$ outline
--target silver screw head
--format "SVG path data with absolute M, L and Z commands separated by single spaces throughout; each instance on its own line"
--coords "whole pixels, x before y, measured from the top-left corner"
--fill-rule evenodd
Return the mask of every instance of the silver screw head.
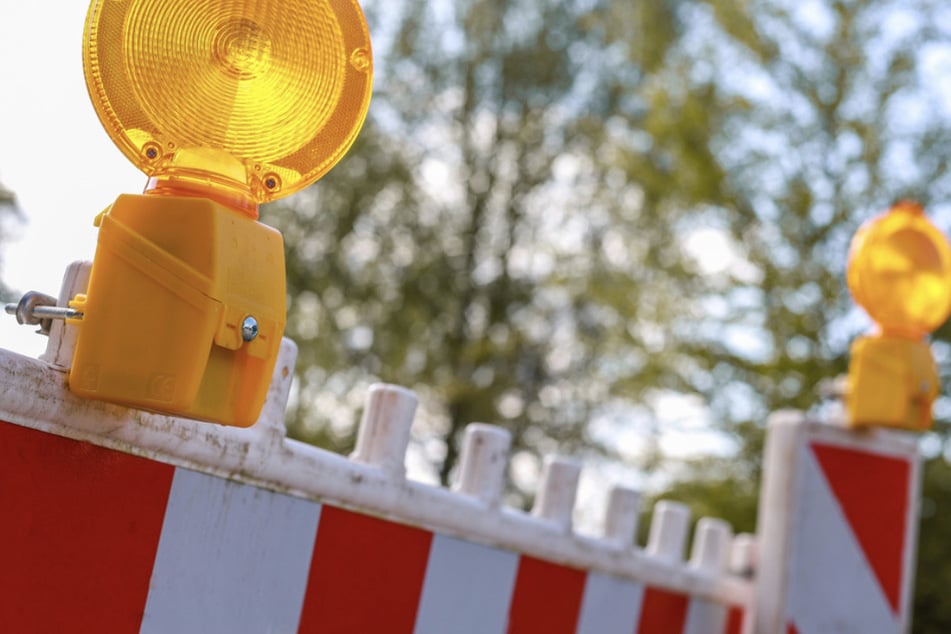
M 245 342 L 253 341 L 259 335 L 259 328 L 258 323 L 253 316 L 248 316 L 243 320 L 242 327 L 242 337 Z

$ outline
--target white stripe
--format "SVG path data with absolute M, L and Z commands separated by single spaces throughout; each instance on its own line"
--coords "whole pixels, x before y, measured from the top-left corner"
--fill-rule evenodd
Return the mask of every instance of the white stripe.
M 436 534 L 433 539 L 414 631 L 415 634 L 505 634 L 519 559 L 519 554 Z
M 635 632 L 643 601 L 644 585 L 632 581 L 598 573 L 592 572 L 587 575 L 580 613 L 577 634 L 631 634 Z
M 827 483 L 816 458 L 806 442 L 799 450 L 800 500 L 808 500 L 806 511 L 793 518 L 793 532 L 790 555 L 788 615 L 792 617 L 799 632 L 837 632 L 861 634 L 899 634 L 901 629 L 876 578 L 847 522 L 844 514 Z
M 728 611 L 728 607 L 708 601 L 697 599 L 690 599 L 683 634 L 722 634 L 726 626 Z
M 238 634 L 290 634 L 297 631 L 321 506 L 317 503 L 179 468 L 175 472 L 162 530 L 141 630 L 141 634 Z

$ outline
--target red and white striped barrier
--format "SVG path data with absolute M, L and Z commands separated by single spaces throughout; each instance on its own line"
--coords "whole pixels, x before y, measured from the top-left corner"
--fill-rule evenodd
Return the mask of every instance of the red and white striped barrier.
M 602 535 L 577 535 L 571 522 L 581 465 L 563 458 L 548 458 L 531 514 L 500 506 L 510 438 L 504 430 L 483 424 L 467 429 L 458 479 L 452 491 L 406 480 L 403 463 L 416 401 L 411 391 L 389 385 L 371 388 L 354 453 L 349 459 L 285 438 L 283 418 L 296 350 L 289 341 L 283 344 L 265 410 L 255 427 L 240 429 L 146 413 L 72 396 L 59 369 L 69 361 L 67 329 L 52 336 L 49 364 L 0 350 L 0 488 L 0 632 L 265 633 L 276 632 L 460 634 L 529 633 L 630 634 L 809 634 L 901 632 L 908 630 L 918 479 L 914 443 L 892 432 L 853 432 L 785 416 L 773 422 L 769 437 L 758 536 L 736 536 L 723 521 L 703 517 L 696 526 L 690 559 L 684 562 L 690 512 L 672 501 L 657 504 L 646 547 L 632 544 L 640 508 L 640 493 L 621 487 L 610 490 Z
M 580 466 L 568 459 L 549 459 L 532 514 L 498 506 L 509 445 L 504 430 L 476 424 L 468 431 L 455 492 L 406 480 L 401 466 L 416 398 L 404 389 L 381 385 L 371 391 L 354 456 L 350 460 L 283 438 L 283 412 L 295 347 L 286 341 L 262 421 L 247 430 L 154 415 L 73 397 L 63 385 L 62 374 L 41 362 L 0 350 L 0 420 L 0 464 L 0 499 L 6 521 L 0 523 L 0 631 L 217 632 L 499 632 L 600 632 L 737 633 L 753 592 L 748 580 L 725 572 L 732 537 L 729 527 L 717 520 L 701 520 L 689 563 L 682 560 L 689 513 L 677 503 L 659 504 L 646 550 L 632 548 L 640 495 L 624 487 L 612 490 L 603 537 L 575 535 L 570 524 Z
M 5 519 L 0 525 L 0 584 L 0 630 L 7 632 L 356 632 L 477 633 L 503 632 L 589 633 L 704 632 L 705 603 L 681 593 L 606 574 L 569 567 L 516 552 L 377 517 L 10 424 L 0 425 L 0 487 Z M 739 611 L 717 632 L 739 632 Z
M 806 420 L 791 411 L 773 416 L 765 455 L 766 471 L 758 524 L 758 538 L 762 553 L 756 577 L 756 632 L 896 634 L 910 631 L 910 607 L 918 522 L 919 470 L 915 438 L 887 430 L 850 431 Z

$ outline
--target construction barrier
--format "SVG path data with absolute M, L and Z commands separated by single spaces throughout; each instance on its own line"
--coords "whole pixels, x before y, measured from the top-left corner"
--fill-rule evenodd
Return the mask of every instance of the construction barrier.
M 294 344 L 284 341 L 264 411 L 255 427 L 244 429 L 151 414 L 73 396 L 64 385 L 64 374 L 51 364 L 0 350 L 0 562 L 0 631 L 190 633 L 336 632 L 667 634 L 908 632 L 919 482 L 915 443 L 899 433 L 874 430 L 857 433 L 783 413 L 770 423 L 758 536 L 734 535 L 727 523 L 706 517 L 697 522 L 689 561 L 684 559 L 690 512 L 675 501 L 658 503 L 645 548 L 634 544 L 641 494 L 621 486 L 611 491 L 601 536 L 576 534 L 571 521 L 581 465 L 567 458 L 549 458 L 530 514 L 500 505 L 509 441 L 504 429 L 474 424 L 467 432 L 457 481 L 452 491 L 406 479 L 403 464 L 416 402 L 410 391 L 386 384 L 371 387 L 353 457 L 343 457 L 285 438 L 283 417 L 296 353 Z

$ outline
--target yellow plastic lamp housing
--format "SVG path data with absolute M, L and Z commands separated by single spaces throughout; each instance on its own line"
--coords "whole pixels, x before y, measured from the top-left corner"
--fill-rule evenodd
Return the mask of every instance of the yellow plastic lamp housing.
M 69 377 L 69 390 L 81 396 L 125 404 L 133 407 L 245 427 L 255 423 L 265 400 L 285 323 L 285 289 L 283 244 L 280 233 L 206 198 L 123 195 L 100 218 L 99 240 L 87 293 L 74 299 L 71 305 L 84 313 L 83 319 L 71 322 L 80 327 Z M 257 333 L 247 342 L 242 331 L 250 317 Z
M 150 177 L 150 192 L 206 196 L 256 217 L 256 205 L 296 192 L 324 175 L 349 149 L 366 117 L 372 86 L 372 60 L 368 28 L 356 0 L 148 0 L 94 0 L 87 15 L 83 68 L 92 102 L 106 130 L 121 151 Z
M 353 0 L 93 0 L 87 17 L 83 58 L 87 87 L 98 116 L 118 148 L 149 177 L 145 195 L 122 195 L 98 219 L 100 231 L 88 289 L 71 303 L 83 316 L 70 322 L 79 328 L 68 385 L 75 394 L 159 412 L 239 426 L 252 425 L 260 414 L 273 372 L 285 324 L 285 270 L 281 235 L 257 221 L 258 204 L 291 194 L 325 174 L 349 149 L 365 119 L 372 86 L 372 65 L 368 29 L 358 4 Z
M 951 312 L 951 249 L 946 238 L 925 216 L 921 207 L 915 203 L 903 202 L 863 225 L 854 236 L 851 246 L 847 271 L 847 283 L 854 299 L 878 325 L 883 335 L 920 339 L 940 326 Z

